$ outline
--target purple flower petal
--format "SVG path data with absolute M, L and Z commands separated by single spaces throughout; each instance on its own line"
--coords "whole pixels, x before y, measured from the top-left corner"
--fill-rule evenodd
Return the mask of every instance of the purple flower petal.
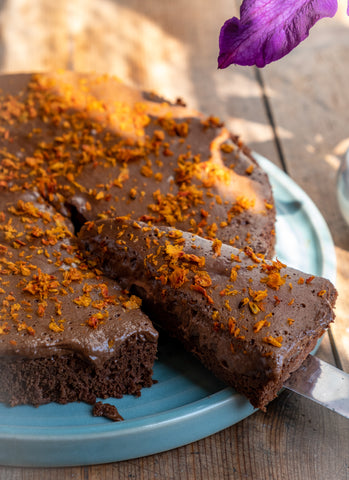
M 337 0 L 243 0 L 240 10 L 240 20 L 234 17 L 226 21 L 221 30 L 219 40 L 220 53 L 218 59 L 218 68 L 225 68 L 232 64 L 247 65 L 254 65 L 262 67 L 271 62 L 279 59 L 287 54 L 309 35 L 310 28 L 322 18 L 334 16 L 337 10 Z

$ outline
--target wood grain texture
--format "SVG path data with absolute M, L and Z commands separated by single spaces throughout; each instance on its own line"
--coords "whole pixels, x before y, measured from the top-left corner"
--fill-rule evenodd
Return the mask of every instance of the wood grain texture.
M 349 284 L 348 280 L 349 264 L 349 229 L 342 218 L 338 207 L 336 195 L 336 180 L 337 170 L 341 159 L 349 145 L 349 103 L 347 55 L 349 44 L 349 22 L 344 9 L 345 5 L 341 4 L 339 12 L 335 19 L 325 21 L 317 26 L 307 41 L 281 61 L 267 67 L 262 74 L 267 87 L 268 97 L 277 127 L 289 131 L 289 139 L 279 138 L 286 161 L 287 169 L 292 178 L 308 193 L 320 210 L 328 224 L 335 243 L 338 267 L 337 272 L 337 286 L 340 293 L 337 305 L 337 318 L 332 330 L 341 364 L 349 372 Z
M 219 29 L 228 15 L 236 13 L 233 2 L 229 0 L 219 0 L 213 4 L 209 1 L 191 0 L 163 0 L 159 2 L 155 0 L 62 0 L 56 3 L 49 0 L 37 0 L 34 5 L 28 0 L 9 0 L 3 3 L 0 15 L 0 69 L 2 73 L 24 71 L 41 71 L 63 68 L 114 74 L 126 81 L 142 88 L 153 90 L 170 99 L 182 97 L 192 106 L 208 114 L 214 113 L 224 119 L 228 126 L 261 154 L 268 155 L 278 164 L 273 135 L 261 98 L 261 91 L 253 69 L 237 68 L 221 71 L 217 70 L 218 38 Z
M 326 335 L 318 353 L 321 358 L 333 364 L 337 361 L 333 353 L 337 353 L 344 368 L 349 368 L 349 230 L 338 212 L 335 191 L 335 179 L 339 161 L 349 143 L 349 113 L 348 66 L 349 29 L 344 10 L 333 20 L 321 22 L 306 42 L 284 59 L 257 72 L 254 68 L 232 67 L 224 71 L 217 71 L 218 31 L 225 19 L 237 13 L 233 0 L 161 0 L 63 0 L 55 2 L 51 0 L 7 0 L 0 3 L 0 72 L 37 71 L 65 68 L 116 74 L 126 81 L 147 89 L 154 90 L 172 99 L 182 97 L 193 107 L 219 116 L 254 149 L 280 166 L 282 157 L 289 173 L 313 199 L 327 220 L 336 245 L 339 297 L 336 322 L 332 329 L 331 339 Z M 285 392 L 269 406 L 265 414 L 259 412 L 236 425 L 210 437 L 169 452 L 114 464 L 53 469 L 29 469 L 0 467 L 0 480 L 154 480 L 209 480 L 213 479 L 294 480 L 349 480 L 349 421 L 291 393 Z

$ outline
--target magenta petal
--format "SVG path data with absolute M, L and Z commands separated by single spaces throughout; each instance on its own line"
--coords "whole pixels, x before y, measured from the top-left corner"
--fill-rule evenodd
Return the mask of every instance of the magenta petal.
M 246 65 L 254 65 L 262 67 L 271 62 L 279 59 L 287 54 L 309 35 L 310 28 L 322 18 L 334 16 L 337 10 L 337 0 L 244 0 L 240 9 L 240 20 L 234 17 L 226 21 L 221 30 L 219 40 L 220 53 L 218 59 L 218 68 L 225 68 L 231 64 Z

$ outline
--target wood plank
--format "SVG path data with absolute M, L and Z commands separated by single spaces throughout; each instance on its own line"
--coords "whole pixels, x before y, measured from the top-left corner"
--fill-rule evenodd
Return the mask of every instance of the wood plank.
M 337 318 L 332 330 L 342 365 L 349 371 L 349 229 L 342 218 L 338 208 L 336 193 L 336 175 L 340 160 L 349 144 L 349 102 L 347 54 L 347 46 L 349 42 L 349 23 L 345 10 L 346 6 L 341 3 L 338 15 L 333 19 L 327 19 L 316 26 L 308 39 L 288 56 L 264 69 L 262 75 L 267 88 L 268 96 L 278 128 L 286 129 L 290 134 L 289 139 L 280 138 L 289 173 L 310 196 L 323 214 L 328 224 L 335 243 L 338 266 L 337 273 L 337 284 L 339 295 L 337 306 Z
M 3 480 L 88 480 L 88 474 L 87 469 L 84 473 L 84 467 L 49 468 L 30 468 L 8 467 L 0 467 L 0 479 Z
M 0 468 L 0 478 L 8 480 L 88 480 L 122 480 L 132 478 L 139 480 L 152 480 L 158 478 L 162 480 L 193 479 L 211 480 L 213 478 L 236 480 L 251 478 L 257 480 L 286 478 L 290 480 L 309 479 L 326 480 L 330 479 L 345 480 L 348 474 L 348 452 L 341 442 L 344 438 L 348 438 L 349 432 L 348 422 L 342 424 L 339 416 L 333 413 L 328 414 L 324 409 L 291 393 L 284 392 L 280 398 L 269 406 L 266 413 L 259 412 L 235 426 L 227 429 L 215 435 L 176 450 L 130 461 L 98 466 L 54 469 L 34 469 Z M 314 416 L 309 418 L 309 410 L 314 411 Z M 341 431 L 342 435 L 337 436 L 336 431 Z

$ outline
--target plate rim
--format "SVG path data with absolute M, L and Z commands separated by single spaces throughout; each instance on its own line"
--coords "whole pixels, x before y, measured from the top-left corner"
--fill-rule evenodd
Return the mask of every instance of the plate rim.
M 265 172 L 272 177 L 277 177 L 278 182 L 282 185 L 284 189 L 290 192 L 292 186 L 292 195 L 297 197 L 297 198 L 305 207 L 305 211 L 312 224 L 316 224 L 318 229 L 314 229 L 318 240 L 323 261 L 321 265 L 322 267 L 321 276 L 325 277 L 335 284 L 336 282 L 336 275 L 337 269 L 335 248 L 331 233 L 327 224 L 321 212 L 314 202 L 304 190 L 286 173 L 280 168 L 265 157 L 257 152 L 253 152 L 253 156 Z M 317 233 L 321 230 L 321 236 Z

